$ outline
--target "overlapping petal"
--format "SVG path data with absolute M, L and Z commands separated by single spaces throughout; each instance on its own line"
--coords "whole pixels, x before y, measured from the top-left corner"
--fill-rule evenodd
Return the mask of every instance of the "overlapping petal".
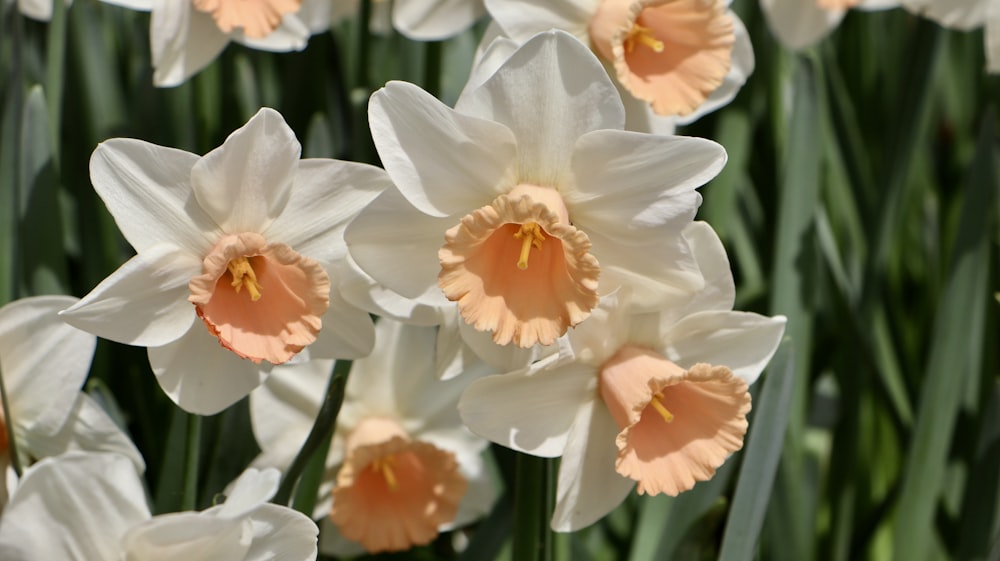
M 411 39 L 429 41 L 447 39 L 468 28 L 486 12 L 482 0 L 394 0 L 392 13 L 393 27 L 398 31 Z

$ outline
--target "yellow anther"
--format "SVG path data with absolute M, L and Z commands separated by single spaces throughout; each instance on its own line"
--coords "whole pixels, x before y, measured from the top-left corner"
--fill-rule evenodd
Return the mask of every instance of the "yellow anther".
M 636 41 L 644 45 L 657 53 L 662 53 L 665 47 L 663 42 L 655 38 L 651 29 L 646 27 L 635 24 L 626 37 L 624 42 L 626 50 L 629 54 L 634 51 Z
M 391 464 L 393 459 L 391 455 L 387 457 L 378 459 L 374 461 L 373 468 L 380 473 L 381 473 L 391 491 L 396 491 L 398 487 L 398 482 L 392 469 Z
M 663 397 L 662 393 L 657 392 L 653 397 L 650 403 L 663 418 L 668 424 L 674 420 L 674 416 L 660 401 Z
M 528 259 L 531 247 L 533 246 L 539 250 L 542 246 L 542 242 L 545 238 L 539 225 L 533 221 L 522 225 L 519 231 L 514 234 L 515 239 L 522 239 L 522 245 L 518 262 L 517 267 L 522 270 L 526 270 L 528 266 Z
M 254 271 L 246 257 L 239 257 L 228 262 L 228 269 L 233 279 L 231 284 L 238 294 L 244 286 L 249 292 L 252 301 L 258 301 L 261 297 L 260 290 L 261 286 L 258 282 Z

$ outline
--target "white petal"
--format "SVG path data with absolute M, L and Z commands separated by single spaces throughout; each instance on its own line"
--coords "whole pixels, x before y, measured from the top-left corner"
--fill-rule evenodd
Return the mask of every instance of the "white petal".
M 369 314 L 349 303 L 334 288 L 330 295 L 330 305 L 322 317 L 322 328 L 313 344 L 308 347 L 310 357 L 325 359 L 355 359 L 366 356 L 371 352 L 375 339 L 373 322 Z
M 984 45 L 986 56 L 988 72 L 995 74 L 1000 73 L 1000 5 L 994 4 L 984 29 Z
M 19 450 L 23 449 L 33 457 L 40 458 L 56 456 L 70 451 L 103 452 L 115 453 L 130 459 L 139 474 L 145 470 L 144 460 L 132 441 L 96 402 L 86 394 L 80 392 L 64 424 L 58 432 L 51 435 L 41 434 L 36 431 L 27 431 L 23 440 L 18 441 Z
M 629 289 L 623 289 L 602 297 L 598 306 L 592 310 L 590 317 L 567 334 L 572 353 L 579 362 L 593 366 L 596 372 L 598 367 L 617 353 L 620 347 L 628 342 L 630 317 L 626 310 L 631 295 Z
M 277 469 L 271 468 L 261 470 L 250 468 L 243 472 L 236 481 L 221 509 L 214 512 L 215 515 L 224 518 L 239 518 L 249 513 L 272 498 L 277 491 L 280 482 L 281 474 Z
M 308 27 L 311 33 L 315 34 L 329 29 L 337 11 L 343 10 L 345 2 L 331 2 L 328 0 L 303 0 L 299 11 L 294 15 Z
M 722 243 L 717 234 L 707 222 L 699 221 L 688 225 L 683 234 L 689 245 L 690 250 L 697 263 L 697 267 L 704 281 L 703 285 L 693 296 L 685 297 L 682 301 L 676 302 L 661 311 L 660 323 L 665 326 L 671 326 L 682 318 L 697 312 L 714 310 L 721 311 L 732 310 L 735 300 L 735 285 L 729 261 Z
M 619 95 L 603 67 L 590 50 L 571 35 L 557 30 L 536 35 L 524 45 L 478 88 L 464 91 L 456 106 L 459 112 L 502 123 L 513 131 L 518 151 L 519 181 L 541 185 L 558 186 L 564 179 L 577 138 L 588 132 L 600 129 L 622 129 L 624 125 L 624 111 Z
M 248 360 L 244 360 L 221 346 L 216 338 L 210 334 L 205 326 L 196 322 L 185 335 L 167 345 L 149 348 L 148 353 L 151 366 L 163 391 L 179 406 L 187 412 L 203 415 L 211 415 L 219 412 L 247 395 L 263 381 L 271 367 L 268 363 L 255 364 Z
M 573 419 L 581 408 L 596 398 L 597 374 L 593 367 L 574 363 L 549 370 L 543 368 L 548 361 L 543 361 L 525 370 L 482 378 L 472 383 L 467 389 L 459 402 L 459 409 L 463 422 L 475 433 L 501 445 L 536 456 L 554 457 L 562 455 Z
M 285 207 L 290 195 L 301 152 L 301 146 L 280 114 L 270 108 L 262 108 L 242 127 L 233 132 L 221 146 L 211 151 L 196 163 L 191 171 L 191 182 L 198 202 L 226 233 L 263 232 Z
M 983 25 L 986 20 L 989 6 L 995 0 L 904 0 L 903 4 L 913 12 L 933 20 L 945 27 L 965 31 L 971 30 Z
M 552 530 L 560 532 L 575 531 L 594 523 L 620 504 L 634 486 L 633 481 L 618 474 L 615 470 L 617 451 L 615 440 L 619 430 L 603 402 L 593 400 L 580 410 L 573 423 L 560 466 L 558 478 L 556 505 L 551 524 Z
M 207 513 L 181 512 L 157 516 L 131 529 L 121 542 L 125 552 L 123 559 L 130 561 L 173 561 L 177 560 L 192 561 L 240 560 L 245 558 L 253 537 L 252 525 L 249 520 L 234 520 L 212 516 Z
M 72 452 L 55 458 L 44 459 L 26 471 L 4 512 L 3 522 L 0 526 L 0 551 L 5 561 L 32 561 L 45 560 L 86 561 L 123 559 L 119 543 L 127 530 L 150 516 L 145 500 L 144 490 L 131 462 L 127 458 L 114 454 L 99 454 Z
M 752 46 L 749 35 L 742 21 L 731 9 L 728 13 L 734 24 L 734 43 L 731 56 L 731 67 L 722 84 L 713 91 L 706 100 L 692 114 L 676 119 L 677 124 L 684 125 L 692 123 L 701 117 L 722 107 L 729 104 L 752 73 L 755 67 L 755 61 Z
M 300 513 L 288 508 L 265 503 L 251 514 L 254 535 L 252 546 L 242 561 L 311 561 L 316 559 L 318 527 L 312 520 Z
M 54 0 L 18 0 L 18 9 L 21 14 L 25 16 L 39 21 L 43 21 L 47 22 L 51 20 L 52 16 Z
M 13 423 L 23 430 L 33 430 L 42 434 L 52 434 L 65 422 L 89 370 L 97 338 L 64 323 L 57 314 L 59 310 L 76 302 L 76 298 L 65 296 L 43 296 L 18 300 L 0 308 L 0 369 L 2 373 Z
M 437 217 L 464 214 L 489 203 L 498 195 L 513 186 L 517 149 L 512 132 L 502 125 L 456 112 L 413 84 L 393 81 L 372 95 L 369 104 L 369 120 L 373 139 L 384 167 L 407 200 L 422 212 Z
M 408 38 L 425 41 L 440 40 L 454 36 L 468 28 L 486 12 L 482 0 L 441 0 L 430 2 L 423 0 L 394 0 L 392 16 L 394 28 Z
M 536 34 L 551 29 L 559 29 L 573 34 L 584 44 L 589 44 L 589 23 L 598 8 L 599 0 L 548 0 L 542 3 L 535 0 L 486 0 L 487 7 L 494 20 L 502 29 L 504 34 L 521 43 L 525 42 Z
M 423 293 L 414 298 L 407 298 L 383 286 L 360 268 L 349 255 L 338 269 L 341 281 L 340 292 L 347 301 L 371 313 L 418 325 L 435 325 L 440 323 L 439 308 L 455 305 L 448 302 L 436 284 L 427 286 Z
M 185 249 L 195 255 L 204 255 L 220 233 L 216 224 L 198 205 L 191 187 L 190 178 L 192 168 L 198 160 L 198 156 L 184 151 L 159 146 L 138 140 L 118 138 L 101 143 L 94 152 L 90 161 L 90 174 L 95 189 L 115 219 L 120 230 L 137 252 L 141 253 L 156 245 L 166 243 Z
M 299 161 L 295 174 L 290 196 L 282 212 L 262 234 L 268 241 L 285 243 L 301 254 L 327 264 L 344 258 L 348 252 L 342 235 L 348 223 L 381 192 L 393 185 L 384 170 L 369 165 L 325 159 L 309 159 Z
M 663 355 L 685 368 L 701 362 L 728 367 L 738 376 L 750 384 L 754 382 L 775 352 L 784 332 L 786 320 L 783 316 L 769 317 L 747 312 L 723 311 L 710 311 L 691 315 L 676 323 L 667 335 L 668 345 Z
M 518 49 L 519 43 L 503 35 L 502 30 L 493 19 L 487 26 L 476 49 L 473 66 L 470 70 L 470 74 L 462 91 L 473 90 L 481 86 Z
M 154 0 L 151 21 L 151 45 L 154 70 L 153 84 L 160 87 L 171 87 L 179 85 L 213 61 L 229 42 L 229 38 L 219 30 L 209 14 L 193 9 L 192 3 L 173 0 Z
M 821 40 L 837 26 L 845 14 L 845 10 L 824 10 L 813 0 L 761 0 L 761 7 L 768 25 L 772 32 L 785 47 L 794 50 L 802 50 Z
M 419 296 L 436 286 L 440 265 L 437 254 L 444 241 L 444 232 L 459 222 L 456 218 L 435 218 L 415 209 L 396 189 L 388 189 L 380 195 L 349 224 L 345 232 L 345 237 L 351 256 L 362 270 L 384 286 L 405 297 L 412 298 Z
M 861 0 L 855 8 L 862 10 L 868 11 L 885 10 L 895 8 L 901 5 L 901 0 Z
M 154 0 L 100 0 L 106 3 L 121 6 L 129 9 L 148 12 L 152 10 L 154 5 Z
M 107 339 L 138 346 L 158 346 L 174 341 L 189 329 L 195 318 L 195 308 L 187 299 L 189 294 L 188 281 L 202 272 L 201 262 L 189 253 L 166 244 L 152 248 L 130 259 L 77 303 L 60 314 L 62 319 L 72 325 Z
M 250 414 L 253 434 L 263 453 L 253 463 L 257 466 L 270 466 L 284 470 L 289 466 L 308 436 L 319 410 L 333 367 L 333 360 L 314 360 L 299 364 L 275 365 L 266 382 L 250 394 Z
M 498 345 L 493 340 L 491 332 L 477 330 L 462 319 L 456 306 L 449 309 L 449 314 L 455 318 L 462 342 L 477 356 L 496 372 L 508 372 L 521 369 L 527 366 L 544 352 L 542 346 L 538 345 L 528 348 L 522 348 L 516 345 Z

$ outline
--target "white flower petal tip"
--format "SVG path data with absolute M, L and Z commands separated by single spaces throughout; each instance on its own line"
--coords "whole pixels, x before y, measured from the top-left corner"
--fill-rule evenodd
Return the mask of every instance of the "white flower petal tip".
M 224 33 L 232 33 L 238 29 L 242 31 L 247 38 L 260 39 L 272 33 L 281 23 L 284 15 L 298 12 L 303 0 L 193 0 L 194 7 L 198 10 L 210 14 L 218 27 Z
M 616 439 L 618 454 L 615 466 L 618 473 L 638 482 L 638 493 L 654 495 L 662 493 L 673 496 L 690 489 L 696 482 L 710 479 L 730 454 L 741 448 L 747 428 L 746 416 L 751 406 L 747 384 L 725 367 L 697 364 L 685 370 L 654 352 L 640 347 L 626 346 L 600 368 L 600 394 L 621 430 Z
M 258 363 L 265 360 L 277 365 L 286 362 L 316 339 L 322 324 L 321 318 L 329 306 L 330 280 L 325 270 L 315 261 L 300 255 L 285 244 L 267 244 L 262 236 L 253 232 L 223 237 L 204 259 L 204 273 L 190 280 L 191 301 L 210 332 L 219 339 L 220 344 L 240 356 Z
M 346 458 L 337 476 L 337 486 L 333 492 L 334 502 L 329 516 L 345 537 L 361 544 L 368 552 L 401 551 L 416 545 L 425 545 L 437 536 L 440 526 L 452 522 L 468 486 L 454 454 L 423 441 L 411 441 L 398 423 L 386 418 L 370 417 L 361 422 L 347 438 Z
M 656 114 L 664 116 L 686 116 L 696 111 L 723 82 L 730 70 L 735 37 L 733 17 L 725 0 L 605 0 L 599 6 L 590 23 L 589 30 L 591 41 L 599 53 L 614 66 L 619 81 L 633 96 L 649 103 Z
M 550 345 L 570 327 L 584 320 L 598 301 L 597 288 L 600 268 L 596 259 L 589 252 L 591 245 L 587 235 L 571 225 L 565 204 L 556 190 L 532 185 L 520 185 L 491 203 L 463 217 L 460 223 L 446 232 L 446 242 L 439 252 L 441 267 L 438 283 L 447 298 L 457 302 L 464 320 L 480 331 L 492 331 L 494 342 L 503 345 L 513 342 L 524 349 L 537 344 Z

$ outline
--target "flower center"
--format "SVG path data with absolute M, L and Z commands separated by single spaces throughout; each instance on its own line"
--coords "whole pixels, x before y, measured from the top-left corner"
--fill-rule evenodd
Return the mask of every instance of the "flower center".
M 634 24 L 631 30 L 629 31 L 624 40 L 625 49 L 627 53 L 632 53 L 636 47 L 637 42 L 647 47 L 657 53 L 662 53 L 665 47 L 663 42 L 656 39 L 652 29 L 642 26 L 638 24 Z
M 203 260 L 203 273 L 189 281 L 190 299 L 211 334 L 217 337 L 222 345 L 239 356 L 257 362 L 265 359 L 273 364 L 284 363 L 315 340 L 322 325 L 321 317 L 329 306 L 330 280 L 323 267 L 313 260 L 300 255 L 285 244 L 267 244 L 263 237 L 254 232 L 222 237 Z M 267 298 L 261 292 L 267 286 Z M 249 298 L 241 294 L 245 288 Z
M 687 371 L 650 349 L 626 345 L 600 367 L 600 395 L 621 430 L 616 439 L 617 449 L 616 472 L 638 482 L 638 493 L 675 495 L 691 488 L 696 482 L 709 479 L 730 454 L 740 448 L 747 427 L 746 414 L 751 406 L 746 383 L 726 368 L 697 364 Z
M 528 259 L 531 247 L 534 247 L 538 249 L 542 249 L 542 242 L 545 238 L 539 225 L 533 221 L 522 225 L 514 235 L 514 239 L 522 239 L 521 246 L 520 255 L 517 263 L 517 267 L 522 270 L 528 269 Z
M 429 443 L 411 439 L 396 420 L 380 417 L 370 417 L 362 420 L 347 437 L 345 460 L 337 475 L 330 517 L 344 536 L 363 545 L 368 552 L 397 551 L 428 543 L 436 537 L 440 526 L 453 520 L 468 484 L 460 472 L 454 455 Z
M 725 0 L 603 0 L 595 12 L 588 29 L 591 42 L 597 52 L 614 66 L 619 82 L 635 97 L 649 103 L 654 111 L 661 115 L 688 115 L 706 101 L 709 95 L 722 84 L 731 67 L 732 48 L 735 42 L 734 25 Z
M 257 39 L 265 37 L 275 30 L 281 23 L 284 15 L 297 12 L 301 5 L 301 0 L 193 0 L 194 7 L 199 11 L 211 14 L 218 28 L 224 33 L 230 33 L 240 28 L 248 38 Z
M 445 243 L 438 254 L 441 265 L 438 284 L 448 299 L 457 302 L 464 321 L 481 331 L 493 331 L 493 342 L 503 345 L 513 342 L 522 347 L 551 344 L 570 327 L 585 319 L 597 302 L 597 280 L 600 270 L 597 261 L 589 252 L 591 245 L 587 235 L 571 225 L 566 207 L 558 191 L 551 188 L 522 184 L 462 218 L 461 222 L 446 232 Z
M 239 257 L 230 261 L 227 266 L 229 273 L 233 278 L 231 285 L 238 294 L 244 286 L 250 295 L 252 301 L 257 302 L 261 297 L 261 286 L 258 281 L 255 273 L 249 261 L 246 257 Z

